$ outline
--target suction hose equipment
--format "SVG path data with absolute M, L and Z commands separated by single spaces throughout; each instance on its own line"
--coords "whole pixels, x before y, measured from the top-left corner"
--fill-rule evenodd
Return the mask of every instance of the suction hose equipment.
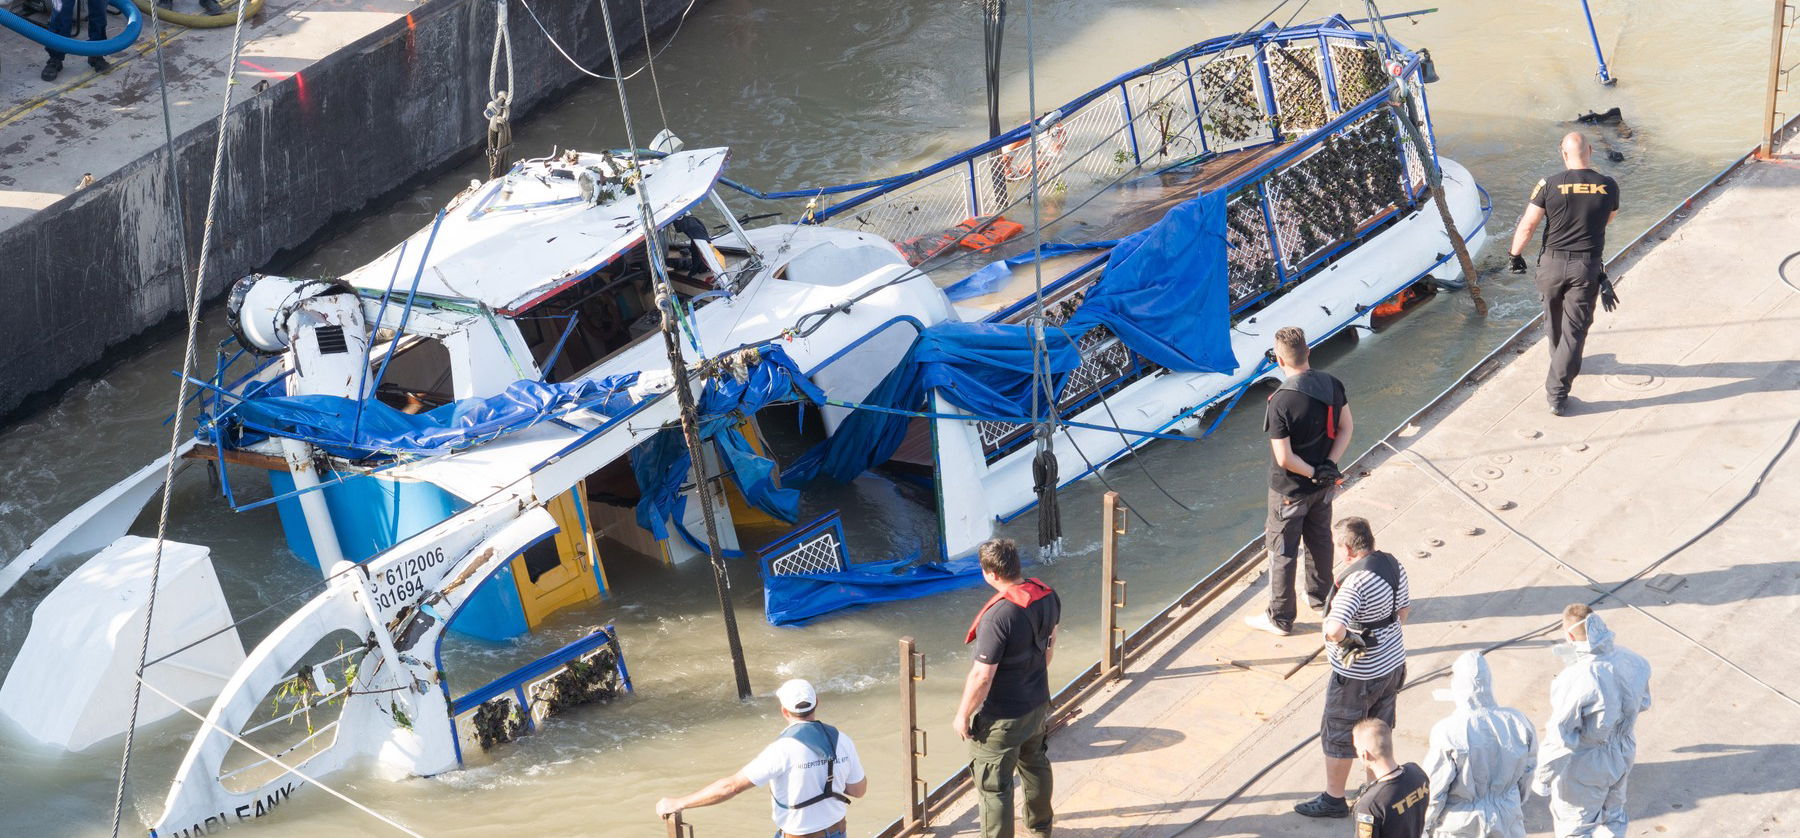
M 10 11 L 0 8 L 0 25 L 13 31 L 50 49 L 69 54 L 90 57 L 109 55 L 124 50 L 137 40 L 143 29 L 143 20 L 139 10 L 123 0 L 108 0 L 108 4 L 122 13 L 125 19 L 123 30 L 117 35 L 104 40 L 96 41 L 81 40 L 54 34 L 47 29 Z
M 179 13 L 166 8 L 158 9 L 156 15 L 160 20 L 189 28 L 199 29 L 228 27 L 234 25 L 238 16 L 235 10 L 235 3 L 230 0 L 223 0 L 219 5 L 228 10 L 225 14 L 212 15 Z M 245 18 L 255 17 L 262 9 L 264 0 L 248 0 L 249 4 L 245 11 Z M 150 13 L 153 0 L 132 0 L 136 7 L 146 14 Z

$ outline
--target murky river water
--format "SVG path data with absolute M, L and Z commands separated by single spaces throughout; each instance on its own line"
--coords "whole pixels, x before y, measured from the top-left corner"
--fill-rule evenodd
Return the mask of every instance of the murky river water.
M 1766 62 L 1766 2 L 1598 1 L 1597 20 L 1618 87 L 1599 88 L 1577 4 L 1569 2 L 1470 3 L 1391 28 L 1401 40 L 1432 49 L 1443 80 L 1430 90 L 1441 152 L 1465 164 L 1490 190 L 1498 208 L 1492 234 L 1508 236 L 1531 182 L 1554 168 L 1559 123 L 1587 110 L 1621 106 L 1636 135 L 1616 145 L 1625 162 L 1599 164 L 1621 180 L 1625 203 L 1612 237 L 1622 244 L 1753 142 Z M 823 3 L 816 0 L 712 0 L 697 9 L 658 64 L 666 120 L 691 146 L 731 145 L 733 177 L 770 188 L 820 184 L 896 171 L 984 137 L 980 28 L 973 0 Z M 700 563 L 674 568 L 624 562 L 607 566 L 617 596 L 606 604 L 560 615 L 554 636 L 571 637 L 592 623 L 616 622 L 637 684 L 632 699 L 568 716 L 481 766 L 432 779 L 390 783 L 352 773 L 333 780 L 350 794 L 432 836 L 518 834 L 623 836 L 659 833 L 651 803 L 738 769 L 780 726 L 771 700 L 735 703 L 709 574 Z M 752 681 L 765 696 L 785 677 L 811 677 L 823 690 L 822 714 L 855 736 L 872 778 L 871 793 L 851 814 L 859 834 L 899 813 L 896 637 L 914 635 L 931 662 L 921 717 L 932 738 L 926 776 L 944 777 L 962 758 L 948 728 L 963 663 L 962 628 L 984 593 L 972 590 L 845 615 L 802 630 L 766 626 L 755 568 L 741 561 L 733 572 Z M 180 345 L 164 340 L 0 435 L 0 557 L 11 557 L 65 512 L 160 453 Z M 1135 464 L 1113 467 L 1107 477 L 1155 526 L 1134 525 L 1121 566 L 1133 596 L 1126 621 L 1134 626 L 1259 531 L 1265 454 L 1255 408 L 1239 411 L 1206 443 L 1155 443 L 1141 461 L 1192 513 L 1162 498 Z M 1349 385 L 1364 443 L 1400 421 L 1529 317 L 1536 304 L 1526 279 L 1494 272 L 1503 244 L 1491 244 L 1483 261 L 1492 315 L 1476 319 L 1465 294 L 1440 296 L 1378 334 L 1332 341 L 1314 357 Z M 1245 27 L 1266 9 L 1265 2 L 1038 2 L 1038 93 L 1043 108 L 1188 43 Z M 10 835 L 93 835 L 105 833 L 118 757 L 115 742 L 73 756 L 46 752 L 0 730 L 0 830 Z M 204 476 L 194 469 L 178 485 L 176 538 L 209 543 L 233 601 L 262 602 L 317 577 L 286 554 L 272 510 L 233 515 L 210 497 Z M 1052 680 L 1062 683 L 1098 654 L 1096 511 L 1102 486 L 1090 480 L 1063 495 L 1072 555 L 1037 572 L 1064 592 L 1066 637 Z M 364 262 L 420 226 L 477 171 L 474 163 L 427 185 L 285 268 L 294 275 L 332 275 Z M 611 83 L 586 86 L 519 128 L 522 149 L 623 145 Z M 125 831 L 155 816 L 192 728 L 171 720 L 139 736 Z M 382 826 L 317 791 L 301 794 L 256 832 L 268 837 L 385 833 Z M 886 538 L 910 547 L 929 527 L 909 488 L 867 476 L 846 492 L 846 520 L 864 509 L 881 512 Z M 767 835 L 767 802 L 760 792 L 692 816 L 702 836 Z M 1025 116 L 1023 4 L 1013 2 L 1004 100 L 1010 125 Z M 0 602 L 0 663 L 11 661 L 46 581 Z M 647 73 L 630 85 L 641 142 L 663 124 Z M 1301 19 L 1339 12 L 1360 17 L 1361 4 L 1311 3 Z M 463 652 L 497 669 L 506 649 Z M 1022 542 L 1032 540 L 1030 515 L 1013 526 Z M 223 335 L 222 315 L 208 316 L 209 340 Z M 245 627 L 248 639 L 268 631 L 267 621 Z

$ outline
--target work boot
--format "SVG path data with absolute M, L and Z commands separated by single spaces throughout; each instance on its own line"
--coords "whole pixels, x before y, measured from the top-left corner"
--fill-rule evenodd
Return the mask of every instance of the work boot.
M 226 14 L 225 10 L 220 6 L 217 0 L 200 0 L 200 8 L 208 15 L 217 16 Z
M 49 59 L 46 63 L 40 75 L 41 79 L 46 82 L 53 81 L 57 78 L 63 67 L 63 63 L 62 59 Z
M 112 65 L 108 60 L 101 56 L 92 56 L 87 59 L 88 63 L 93 70 L 98 73 L 103 73 L 110 69 Z
M 1348 816 L 1350 811 L 1349 807 L 1343 798 L 1331 797 L 1322 792 L 1314 797 L 1295 805 L 1294 811 L 1307 817 L 1324 818 L 1343 818 Z

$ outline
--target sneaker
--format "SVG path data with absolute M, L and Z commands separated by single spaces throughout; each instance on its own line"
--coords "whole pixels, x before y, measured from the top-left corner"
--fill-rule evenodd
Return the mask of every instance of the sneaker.
M 1304 816 L 1318 818 L 1343 818 L 1349 815 L 1350 809 L 1344 799 L 1331 797 L 1322 792 L 1317 795 L 1294 806 L 1294 811 Z
M 226 14 L 225 10 L 220 6 L 217 0 L 200 0 L 200 8 L 208 15 L 217 16 Z
M 45 82 L 53 81 L 57 78 L 63 67 L 63 62 L 59 59 L 48 60 L 40 74 L 40 78 Z
M 1314 601 L 1308 600 L 1308 608 L 1316 615 L 1323 615 L 1326 610 L 1326 603 L 1323 601 Z
M 1566 397 L 1549 397 L 1548 402 L 1548 410 L 1551 415 L 1560 417 L 1566 414 Z
M 1279 636 L 1287 636 L 1291 634 L 1291 630 L 1273 623 L 1266 614 L 1258 613 L 1245 618 L 1244 623 L 1252 628 L 1267 632 Z
M 112 65 L 108 60 L 101 56 L 92 56 L 87 58 L 87 62 L 95 72 L 105 72 L 110 69 Z

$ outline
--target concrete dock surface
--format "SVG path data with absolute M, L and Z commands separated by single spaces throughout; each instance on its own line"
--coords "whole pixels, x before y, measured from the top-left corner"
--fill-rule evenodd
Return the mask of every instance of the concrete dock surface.
M 1378 547 L 1401 557 L 1410 577 L 1414 611 L 1405 629 L 1410 684 L 1399 699 L 1396 745 L 1400 761 L 1422 761 L 1430 727 L 1453 708 L 1434 699 L 1455 657 L 1550 627 L 1565 604 L 1597 597 L 1584 581 L 1541 553 L 1528 538 L 1611 589 L 1702 532 L 1703 537 L 1597 607 L 1623 644 L 1653 663 L 1652 708 L 1638 723 L 1639 756 L 1629 781 L 1630 835 L 1800 835 L 1800 707 L 1712 656 L 1704 645 L 1790 696 L 1800 696 L 1800 650 L 1790 639 L 1800 614 L 1800 451 L 1775 459 L 1800 422 L 1800 295 L 1777 279 L 1776 264 L 1800 245 L 1800 161 L 1780 159 L 1742 166 L 1661 235 L 1667 238 L 1613 267 L 1622 306 L 1598 315 L 1567 417 L 1553 417 L 1545 408 L 1546 345 L 1527 334 L 1512 358 L 1485 371 L 1392 440 L 1404 455 L 1379 448 L 1357 465 L 1335 514 L 1362 515 L 1375 525 Z M 1323 757 L 1316 740 L 1327 673 L 1317 618 L 1303 609 L 1293 637 L 1278 638 L 1248 629 L 1241 620 L 1265 606 L 1265 575 L 1256 571 L 1083 706 L 1072 724 L 1054 734 L 1056 836 L 1348 836 L 1350 820 L 1308 820 L 1290 808 L 1323 788 Z M 1524 710 L 1543 729 L 1550 681 L 1562 665 L 1549 651 L 1554 635 L 1541 634 L 1489 652 L 1499 703 Z M 931 832 L 939 836 L 977 834 L 973 795 L 963 795 Z M 1550 835 L 1547 801 L 1534 796 L 1525 806 L 1532 835 Z M 1688 640 L 1622 603 L 1637 605 L 1694 639 Z M 1479 505 L 1433 478 L 1435 467 Z M 1753 496 L 1711 532 L 1705 531 L 1754 490 Z
M 13 226 L 77 190 L 86 174 L 98 180 L 120 167 L 157 152 L 165 142 L 154 30 L 146 13 L 143 33 L 132 47 L 109 58 L 114 66 L 104 74 L 92 71 L 83 56 L 67 56 L 57 81 L 45 82 L 38 77 L 48 55 L 41 45 L 10 32 L 0 33 L 0 155 L 7 163 L 0 171 L 0 231 Z M 234 104 L 255 96 L 270 84 L 286 79 L 420 6 L 411 0 L 265 0 L 262 10 L 244 21 L 237 83 L 232 91 Z M 169 83 L 170 119 L 176 137 L 219 115 L 225 64 L 231 49 L 233 28 L 191 29 L 164 22 L 161 43 Z M 109 34 L 121 31 L 124 19 L 114 14 L 109 21 Z M 180 0 L 178 13 L 199 13 L 192 1 Z

